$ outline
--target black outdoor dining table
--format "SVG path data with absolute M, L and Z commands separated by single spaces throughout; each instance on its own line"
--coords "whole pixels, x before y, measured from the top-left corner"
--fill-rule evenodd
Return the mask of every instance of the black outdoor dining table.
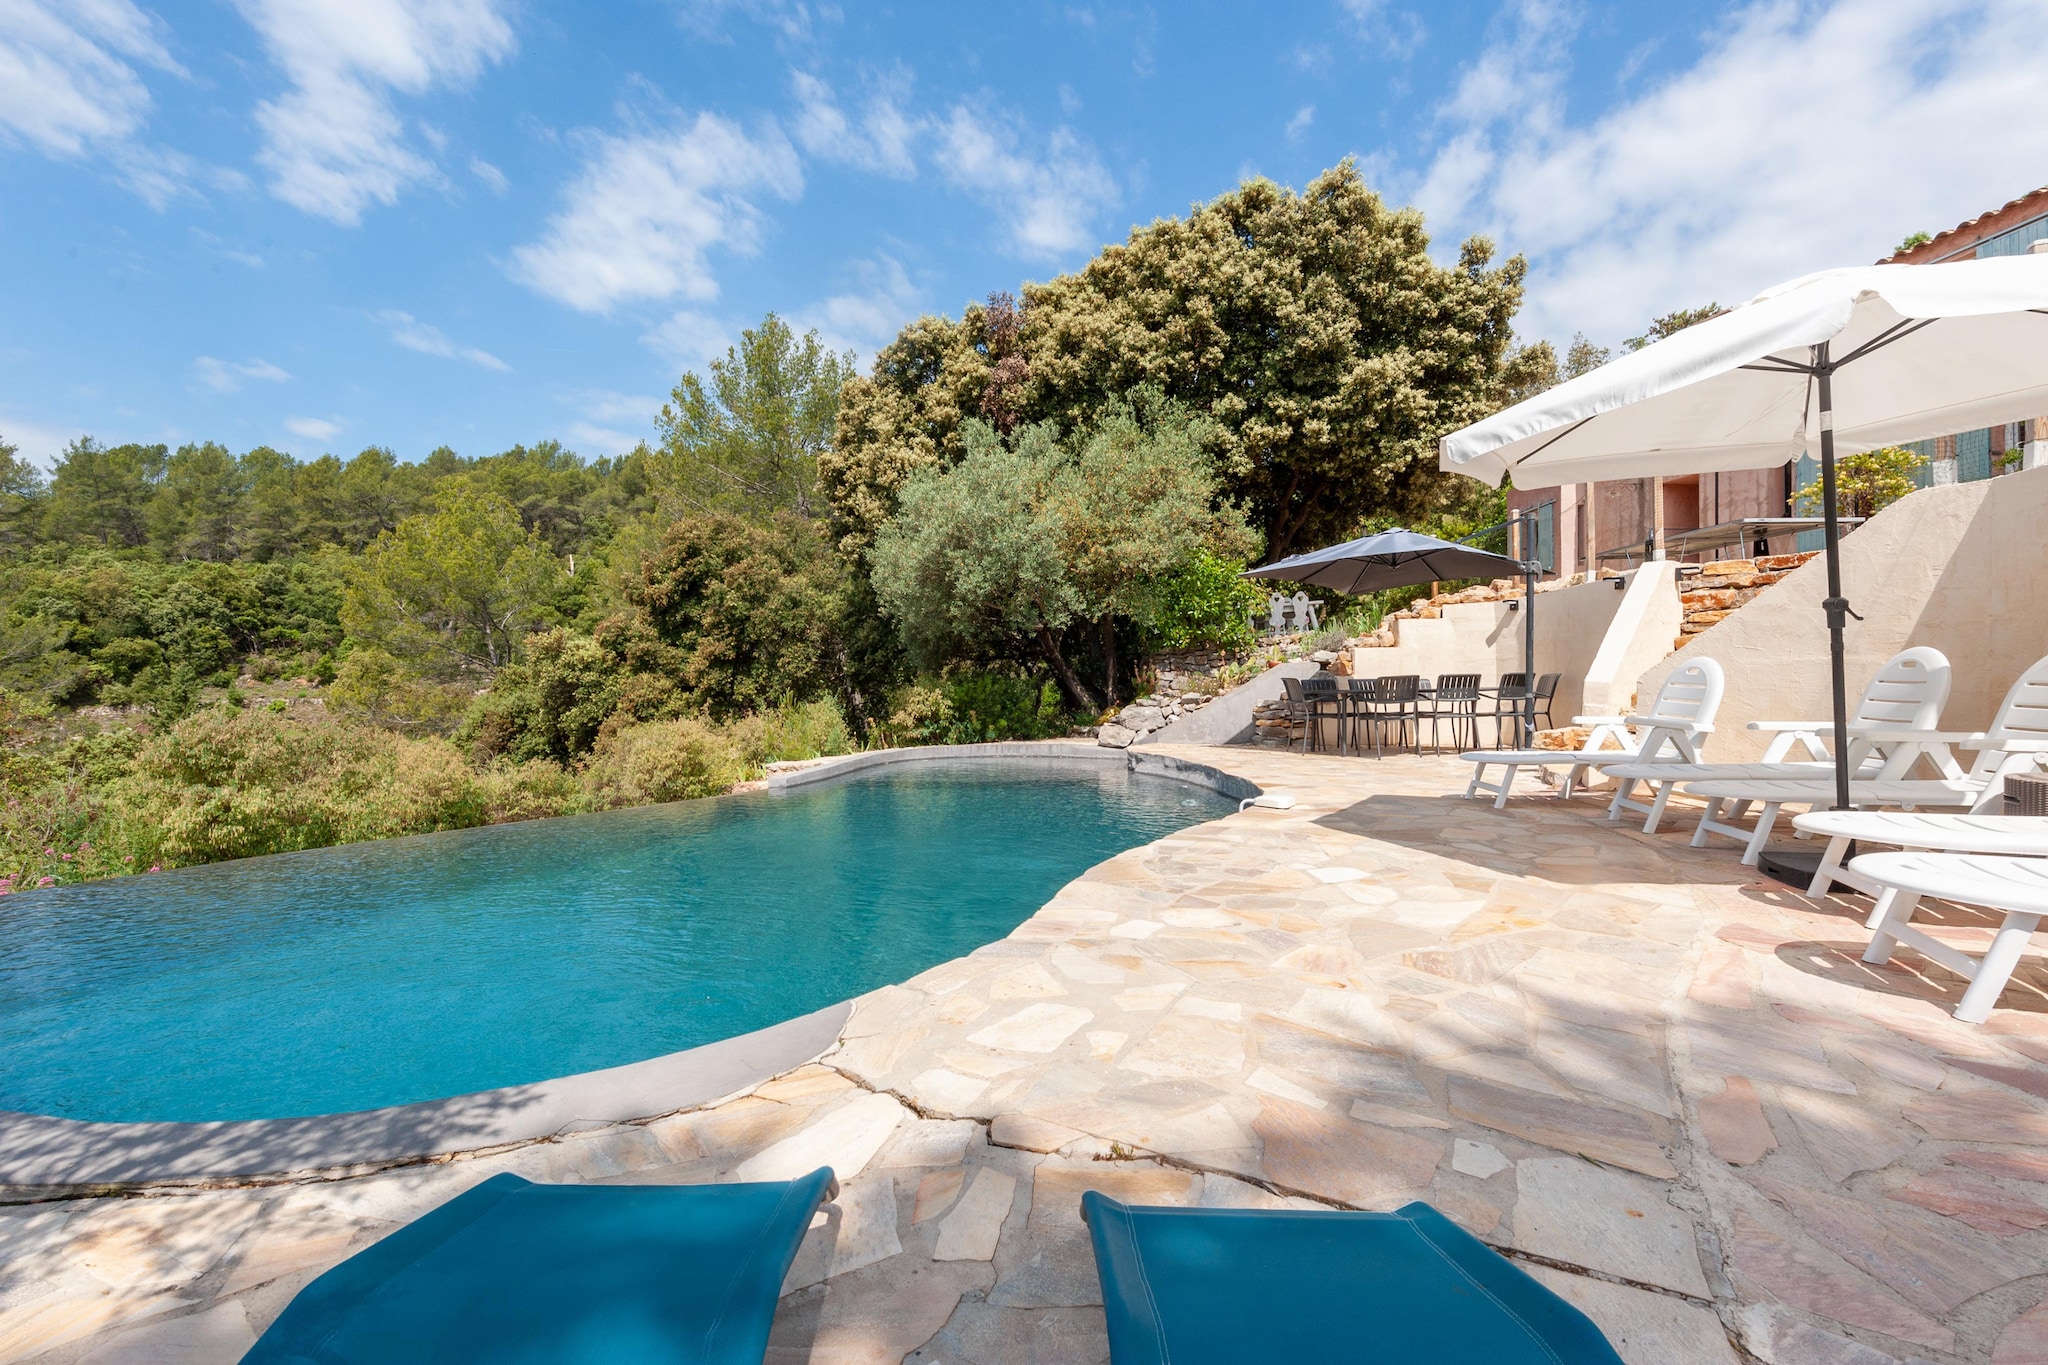
M 1338 749 L 1340 756 L 1346 754 L 1344 720 L 1369 714 L 1364 708 L 1371 700 L 1371 694 L 1354 692 L 1347 687 L 1338 690 L 1336 694 L 1338 733 Z M 1482 685 L 1477 689 L 1480 699 L 1494 699 L 1497 708 L 1503 693 L 1503 687 L 1498 683 L 1491 685 Z M 1432 680 L 1421 680 L 1417 687 L 1417 700 L 1433 702 L 1437 688 Z M 1474 746 L 1478 747 L 1477 715 L 1467 717 L 1473 721 L 1472 738 Z M 1418 731 L 1416 741 L 1419 753 L 1420 739 Z M 1519 697 L 1520 688 L 1514 690 Z

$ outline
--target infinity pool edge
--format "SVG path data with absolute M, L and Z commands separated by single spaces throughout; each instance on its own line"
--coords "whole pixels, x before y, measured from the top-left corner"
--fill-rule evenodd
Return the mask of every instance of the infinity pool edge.
M 197 1122 L 95 1122 L 0 1110 L 0 1197 L 54 1197 L 118 1187 L 248 1181 L 378 1168 L 534 1142 L 586 1129 L 655 1118 L 747 1092 L 836 1048 L 856 1002 L 849 1000 L 756 1031 L 626 1065 L 442 1099 L 349 1113 L 294 1118 Z M 768 776 L 769 791 L 785 791 L 902 763 L 1036 759 L 1114 763 L 1133 772 L 1199 785 L 1239 801 L 1260 795 L 1263 789 L 1236 774 L 1167 754 L 1137 753 L 1073 740 L 904 748 L 839 756 Z

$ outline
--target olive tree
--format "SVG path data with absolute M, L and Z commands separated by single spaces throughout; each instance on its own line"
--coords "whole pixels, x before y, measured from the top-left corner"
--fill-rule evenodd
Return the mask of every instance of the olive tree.
M 978 418 L 961 424 L 965 455 L 951 470 L 928 466 L 902 487 L 900 511 L 877 532 L 870 558 L 876 595 L 921 664 L 1000 651 L 1007 644 L 1026 644 L 1047 664 L 1072 703 L 1092 711 L 1118 700 L 1116 622 L 1144 614 L 1157 581 L 1210 553 L 1244 556 L 1256 545 L 1239 509 L 1218 501 L 1217 481 L 1207 449 L 1215 424 L 1145 390 L 1063 444 L 1050 421 L 1019 428 L 1007 440 Z M 1099 699 L 1065 655 L 1063 636 L 1070 624 L 1091 624 L 1101 641 L 1105 695 Z

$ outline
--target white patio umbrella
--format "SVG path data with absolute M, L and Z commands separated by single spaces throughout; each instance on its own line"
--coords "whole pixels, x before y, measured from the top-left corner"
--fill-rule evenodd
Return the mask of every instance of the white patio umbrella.
M 1841 584 L 1835 470 L 1837 456 L 2048 413 L 2048 256 L 2030 255 L 1931 265 L 1877 265 L 1819 272 L 1778 286 L 1742 305 L 1442 438 L 1439 467 L 1497 484 L 1509 476 L 1525 487 L 1754 468 L 1782 463 L 1802 453 L 1818 453 L 1822 472 L 1838 806 L 1848 806 L 1844 625 L 1850 610 Z

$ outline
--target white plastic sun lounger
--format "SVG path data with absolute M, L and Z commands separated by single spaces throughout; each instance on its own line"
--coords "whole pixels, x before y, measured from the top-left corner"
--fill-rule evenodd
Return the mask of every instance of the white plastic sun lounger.
M 1988 1017 L 2043 915 L 2048 913 L 2048 859 L 1949 853 L 1900 852 L 1865 855 L 1852 861 L 1851 871 L 1882 888 L 1874 915 L 1873 938 L 1862 959 L 1871 964 L 1888 963 L 1896 943 L 1904 943 L 1966 978 L 1970 983 L 1954 1016 L 1963 1022 L 1981 1023 Z M 1921 897 L 1930 896 L 2005 912 L 2004 921 L 1981 959 L 1974 958 L 1908 923 Z
M 1475 767 L 1465 795 L 1470 798 L 1483 792 L 1495 794 L 1494 807 L 1503 809 L 1519 769 L 1568 768 L 1559 793 L 1567 799 L 1590 770 L 1612 764 L 1651 765 L 1662 763 L 1697 764 L 1725 687 L 1725 674 L 1717 661 L 1703 657 L 1674 672 L 1663 684 L 1647 716 L 1577 716 L 1573 724 L 1593 727 L 1580 750 L 1475 750 L 1458 755 Z M 1505 770 L 1497 782 L 1486 782 L 1487 771 L 1496 766 Z
M 1990 855 L 2048 857 L 2048 818 L 1995 815 L 1824 810 L 1797 815 L 1793 823 L 1800 833 L 1827 838 L 1829 843 L 1807 894 L 1825 896 L 1838 881 L 1874 897 L 1882 893 L 1879 884 L 1844 865 L 1854 843 L 1883 845 L 1909 851 L 1934 851 Z
M 1953 679 L 1947 658 L 1932 648 L 1917 647 L 1893 656 L 1869 683 L 1850 721 L 1848 758 L 1852 775 L 1865 778 L 1905 778 L 1924 756 L 1944 778 L 1963 776 L 1944 744 L 1933 736 Z M 1832 779 L 1832 759 L 1822 735 L 1833 723 L 1818 721 L 1750 722 L 1750 730 L 1776 733 L 1762 760 L 1754 763 L 1610 766 L 1605 771 L 1618 782 L 1608 818 L 1619 819 L 1624 809 L 1646 812 L 1645 833 L 1655 833 L 1670 797 L 1681 783 L 1724 780 Z M 1649 782 L 1655 798 L 1647 804 L 1632 799 L 1636 782 Z M 1812 761 L 1787 761 L 1785 757 L 1796 743 L 1813 756 Z
M 1888 776 L 1852 779 L 1850 801 L 1855 806 L 1959 807 L 1983 813 L 2001 798 L 2005 776 L 2032 771 L 2048 759 L 2048 656 L 2027 669 L 2007 692 L 1989 730 L 1975 733 L 1920 731 L 1914 748 L 1923 754 L 1931 744 L 1952 745 L 1976 754 L 1968 772 L 1961 772 L 1949 758 L 1943 778 L 1918 780 Z M 1757 864 L 1781 806 L 1790 803 L 1819 807 L 1831 803 L 1836 795 L 1831 771 L 1804 778 L 1768 780 L 1720 779 L 1685 783 L 1684 791 L 1708 800 L 1692 842 L 1703 847 L 1709 834 L 1718 833 L 1746 842 L 1743 863 Z M 1753 831 L 1734 824 L 1751 803 L 1763 806 Z M 1724 804 L 1732 806 L 1727 822 L 1720 818 Z M 1873 731 L 1875 738 L 1896 732 Z
M 1745 846 L 1741 860 L 1744 865 L 1757 866 L 1784 804 L 1828 807 L 1837 796 L 1833 779 L 1829 776 L 1810 779 L 1742 779 L 1684 783 L 1686 794 L 1705 798 L 1708 804 L 1691 839 L 1692 847 L 1706 847 L 1710 834 L 1719 834 L 1742 841 Z M 1924 808 L 1967 810 L 1977 802 L 1981 793 L 1965 781 L 1941 779 L 1894 781 L 1859 779 L 1850 782 L 1850 802 L 1856 808 L 1889 807 L 1913 810 Z M 1751 806 L 1760 807 L 1753 829 L 1729 822 L 1741 818 Z M 1723 807 L 1731 808 L 1728 820 L 1719 818 Z

